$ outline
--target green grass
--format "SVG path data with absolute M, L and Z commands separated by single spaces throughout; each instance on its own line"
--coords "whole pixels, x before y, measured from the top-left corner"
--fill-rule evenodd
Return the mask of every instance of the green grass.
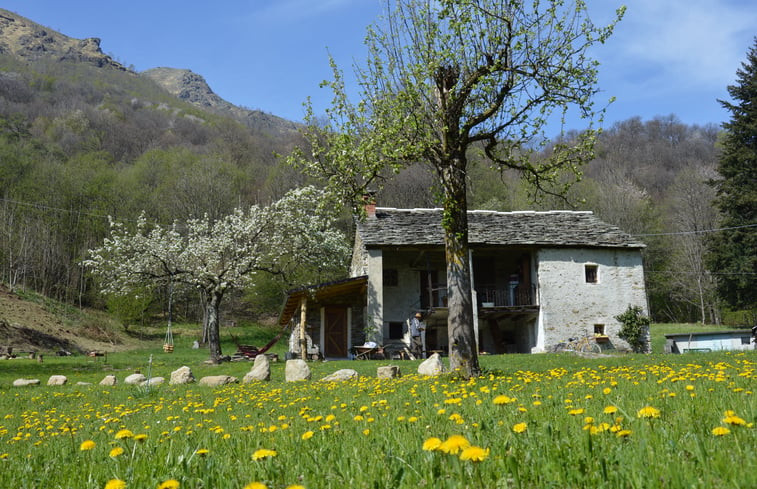
M 124 480 L 129 488 L 154 488 L 173 478 L 184 488 L 242 488 L 255 480 L 277 489 L 296 484 L 309 488 L 403 488 L 518 487 L 531 488 L 756 487 L 757 483 L 756 433 L 757 404 L 754 392 L 757 369 L 757 352 L 672 355 L 619 355 L 589 359 L 566 354 L 532 355 L 491 355 L 480 358 L 485 374 L 468 382 L 448 375 L 426 379 L 414 374 L 419 361 L 352 361 L 310 362 L 314 381 L 284 383 L 284 361 L 272 365 L 272 381 L 213 388 L 163 385 L 150 389 L 131 386 L 74 385 L 79 381 L 97 382 L 109 372 L 121 379 L 137 368 L 145 374 L 149 357 L 153 355 L 152 374 L 166 377 L 180 365 L 189 365 L 197 376 L 226 373 L 240 378 L 252 367 L 249 361 L 203 366 L 208 352 L 190 349 L 190 335 L 178 341 L 175 354 L 163 354 L 158 340 L 153 347 L 127 353 L 109 354 L 107 358 L 53 357 L 41 364 L 25 359 L 5 361 L 0 367 L 0 487 L 58 487 L 103 488 L 110 479 Z M 68 386 L 13 388 L 6 382 L 20 372 L 46 380 L 47 374 L 67 374 Z M 464 460 L 447 445 L 428 451 L 435 437 L 443 441 L 457 434 L 479 449 L 480 462 Z M 341 368 L 353 368 L 361 374 L 360 380 L 328 384 L 316 380 Z M 376 380 L 376 367 L 391 363 L 401 366 L 403 377 L 391 380 Z M 646 418 L 639 415 L 647 405 L 659 411 L 659 417 Z M 277 454 L 253 460 L 260 449 L 273 450 Z M 713 428 L 727 428 L 728 434 L 716 437 Z M 91 450 L 80 450 L 84 440 L 95 443 Z

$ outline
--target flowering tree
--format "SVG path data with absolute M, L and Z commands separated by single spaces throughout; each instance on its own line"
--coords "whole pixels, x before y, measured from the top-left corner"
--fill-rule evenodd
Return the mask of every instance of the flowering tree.
M 84 262 L 102 279 L 103 293 L 127 294 L 138 286 L 174 283 L 186 284 L 203 291 L 211 361 L 220 362 L 219 308 L 225 293 L 233 288 L 247 285 L 256 272 L 279 274 L 290 281 L 305 269 L 316 269 L 328 275 L 342 269 L 349 251 L 344 235 L 334 227 L 338 206 L 328 205 L 322 192 L 311 187 L 290 191 L 280 200 L 267 207 L 252 206 L 246 211 L 237 208 L 233 213 L 215 221 L 207 217 L 189 220 L 182 227 L 175 223 L 169 227 L 155 226 L 150 228 L 144 216 L 139 217 L 135 231 L 128 230 L 122 223 L 111 222 L 112 232 L 101 247 L 90 251 L 90 258 Z

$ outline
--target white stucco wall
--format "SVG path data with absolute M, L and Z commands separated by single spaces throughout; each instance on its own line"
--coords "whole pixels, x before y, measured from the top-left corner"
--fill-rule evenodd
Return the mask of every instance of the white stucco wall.
M 536 254 L 540 310 L 536 351 L 541 351 L 571 337 L 580 337 L 594 332 L 594 325 L 602 323 L 613 344 L 617 347 L 628 348 L 627 343 L 617 337 L 621 324 L 613 317 L 624 312 L 629 305 L 638 305 L 648 314 L 641 254 L 639 249 L 593 249 L 552 248 L 539 250 Z M 593 264 L 598 266 L 598 283 L 585 283 L 585 264 Z
M 368 277 L 367 291 L 366 320 L 366 341 L 374 341 L 380 344 L 383 344 L 383 323 L 384 309 L 383 311 L 384 297 L 382 284 L 383 278 L 383 259 L 381 250 L 373 249 L 367 251 L 366 255 L 365 270 Z

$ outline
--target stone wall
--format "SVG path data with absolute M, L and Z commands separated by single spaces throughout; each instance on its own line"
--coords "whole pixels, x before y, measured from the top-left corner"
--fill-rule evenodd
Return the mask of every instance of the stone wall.
M 581 337 L 587 334 L 594 334 L 594 325 L 604 325 L 605 333 L 616 348 L 628 348 L 627 343 L 617 337 L 621 324 L 613 317 L 625 311 L 629 305 L 639 305 L 648 314 L 641 254 L 639 249 L 546 248 L 537 252 L 537 266 L 540 310 L 536 351 L 546 351 L 549 347 L 572 337 Z M 587 264 L 597 266 L 597 283 L 586 283 L 585 268 Z

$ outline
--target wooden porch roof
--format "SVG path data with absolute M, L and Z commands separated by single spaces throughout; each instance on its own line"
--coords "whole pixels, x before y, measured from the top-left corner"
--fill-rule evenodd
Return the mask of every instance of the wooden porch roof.
M 287 297 L 282 309 L 279 319 L 279 325 L 286 325 L 295 313 L 299 306 L 303 296 L 307 296 L 309 299 L 321 302 L 333 298 L 350 294 L 363 293 L 367 290 L 367 286 L 368 276 L 362 276 L 345 279 L 293 289 L 287 292 Z

